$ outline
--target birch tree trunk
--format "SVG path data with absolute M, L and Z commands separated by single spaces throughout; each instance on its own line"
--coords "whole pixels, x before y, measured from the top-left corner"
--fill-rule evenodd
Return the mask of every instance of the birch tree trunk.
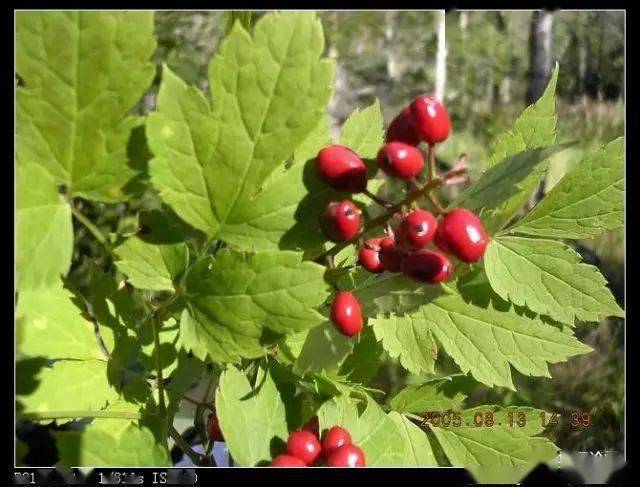
M 437 12 L 438 19 L 437 49 L 436 58 L 435 85 L 435 95 L 437 99 L 444 101 L 446 82 L 446 12 L 443 10 Z
M 526 100 L 527 104 L 533 103 L 542 95 L 550 77 L 553 65 L 553 30 L 554 20 L 553 13 L 548 11 L 540 10 L 532 13 L 530 28 L 530 55 L 529 82 L 526 94 Z

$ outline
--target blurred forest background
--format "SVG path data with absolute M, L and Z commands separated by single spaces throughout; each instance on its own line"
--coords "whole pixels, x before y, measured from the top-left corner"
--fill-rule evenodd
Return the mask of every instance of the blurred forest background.
M 361 11 L 319 12 L 325 29 L 327 54 L 337 62 L 335 94 L 329 108 L 336 131 L 353 109 L 368 106 L 376 98 L 380 99 L 386 125 L 414 96 L 434 91 L 445 100 L 453 120 L 453 135 L 439 149 L 438 162 L 446 166 L 464 151 L 468 154 L 472 173 L 481 170 L 497 136 L 509 128 L 516 116 L 542 93 L 555 62 L 560 66 L 557 104 L 559 141 L 576 140 L 580 143 L 554 156 L 546 179 L 537 194 L 538 198 L 595 147 L 624 134 L 625 17 L 622 11 L 487 12 L 483 11 Z M 471 406 L 488 403 L 536 406 L 563 416 L 549 435 L 562 449 L 570 451 L 603 450 L 623 451 L 624 385 L 624 319 L 608 319 L 599 325 L 578 326 L 578 337 L 594 348 L 594 352 L 551 367 L 552 380 L 524 377 L 513 371 L 517 392 L 478 387 L 467 401 Z M 154 88 L 140 103 L 142 112 L 153 109 L 162 63 L 166 63 L 186 81 L 207 90 L 207 64 L 230 24 L 231 12 L 156 12 L 158 74 Z M 601 268 L 620 304 L 624 302 L 624 230 L 575 244 L 585 261 Z M 78 208 L 104 231 L 124 236 L 135 223 L 135 209 L 125 205 L 84 204 Z M 76 251 L 72 272 L 77 283 L 87 273 L 87 260 L 109 262 L 103 250 L 81 226 L 75 226 Z M 385 390 L 389 398 L 408 383 L 425 380 L 408 374 L 393 362 L 379 370 L 373 386 Z M 572 427 L 569 422 L 572 411 L 586 411 L 590 416 L 589 427 Z M 458 371 L 454 364 L 441 357 L 440 369 L 444 374 Z M 252 22 L 265 13 L 253 12 Z M 247 20 L 247 13 L 236 15 Z

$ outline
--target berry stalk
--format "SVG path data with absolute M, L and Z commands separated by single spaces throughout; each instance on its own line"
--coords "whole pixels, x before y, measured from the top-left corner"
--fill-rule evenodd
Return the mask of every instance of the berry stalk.
M 441 176 L 430 180 L 427 184 L 408 195 L 404 200 L 392 206 L 383 214 L 375 218 L 368 221 L 364 226 L 363 233 L 386 224 L 389 219 L 391 218 L 405 206 L 409 205 L 424 195 L 429 193 L 437 188 L 441 185 L 448 179 L 465 174 L 467 170 L 466 168 L 452 169 Z M 318 258 L 318 262 L 323 262 L 329 256 L 333 256 L 353 242 L 347 241 L 337 243 Z

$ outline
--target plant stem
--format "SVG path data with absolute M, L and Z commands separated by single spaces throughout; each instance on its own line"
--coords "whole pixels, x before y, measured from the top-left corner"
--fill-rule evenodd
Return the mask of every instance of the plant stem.
M 165 399 L 165 392 L 163 374 L 160 353 L 160 347 L 159 324 L 154 311 L 154 315 L 151 317 L 154 339 L 154 345 L 155 349 L 154 351 L 157 373 L 156 380 L 156 384 L 158 391 L 159 398 L 158 403 L 160 419 L 164 430 L 163 436 L 166 442 L 167 432 L 168 427 L 169 429 Z M 171 424 L 169 428 L 174 428 Z
M 194 465 L 202 466 L 202 458 L 200 454 L 194 451 L 186 441 L 174 427 L 171 424 L 168 429 L 168 433 L 174 441 L 179 448 L 187 455 Z
M 428 161 L 429 181 L 434 181 L 437 177 L 437 172 L 435 158 L 435 144 L 429 144 L 428 149 Z
M 390 208 L 394 204 L 381 198 L 371 192 L 367 189 L 363 190 L 363 194 L 364 194 L 376 203 L 385 208 Z
M 113 250 L 107 238 L 88 218 L 77 209 L 73 203 L 73 201 L 69 201 L 69 205 L 72 213 L 75 218 L 93 235 L 96 240 L 101 243 L 110 255 L 110 256 L 115 257 Z
M 193 404 L 210 410 L 213 411 L 212 405 L 197 400 L 189 397 L 177 391 L 167 388 L 167 392 L 174 394 L 184 400 Z
M 45 413 L 40 413 L 36 412 L 30 413 L 20 413 L 16 416 L 18 420 L 32 421 L 56 419 L 61 418 L 70 419 L 81 418 L 92 418 L 115 419 L 127 419 L 138 420 L 144 417 L 153 416 L 153 414 L 145 414 L 133 412 L 117 411 L 97 411 L 79 410 L 77 411 L 53 411 Z
M 404 206 L 408 206 L 422 196 L 432 191 L 441 185 L 447 179 L 465 173 L 466 169 L 462 168 L 449 171 L 442 176 L 429 181 L 426 185 L 410 194 L 402 201 L 390 207 L 387 212 L 375 218 L 368 221 L 364 228 L 363 233 L 367 232 L 373 229 L 386 224 L 388 220 Z M 334 256 L 341 250 L 352 243 L 351 241 L 345 241 L 336 244 L 319 257 L 317 260 L 320 261 L 324 259 L 328 256 Z

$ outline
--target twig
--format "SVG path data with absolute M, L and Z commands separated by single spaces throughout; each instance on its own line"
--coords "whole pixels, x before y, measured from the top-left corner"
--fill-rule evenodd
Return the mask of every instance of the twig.
M 437 179 L 437 173 L 435 157 L 435 144 L 429 144 L 428 149 L 428 161 L 429 181 L 433 181 Z
M 70 201 L 69 204 L 71 211 L 73 215 L 94 237 L 98 242 L 102 244 L 112 258 L 115 258 L 115 255 L 111 246 L 106 236 L 83 214 L 76 208 L 72 201 Z
M 162 365 L 160 357 L 160 348 L 159 325 L 154 312 L 151 318 L 154 338 L 156 370 L 157 368 L 156 384 L 158 391 L 159 398 L 158 403 L 160 417 L 164 430 L 164 437 L 166 440 L 167 434 L 167 430 L 169 427 L 173 428 L 173 426 L 168 424 L 167 412 L 165 400 L 165 393 L 163 376 Z

